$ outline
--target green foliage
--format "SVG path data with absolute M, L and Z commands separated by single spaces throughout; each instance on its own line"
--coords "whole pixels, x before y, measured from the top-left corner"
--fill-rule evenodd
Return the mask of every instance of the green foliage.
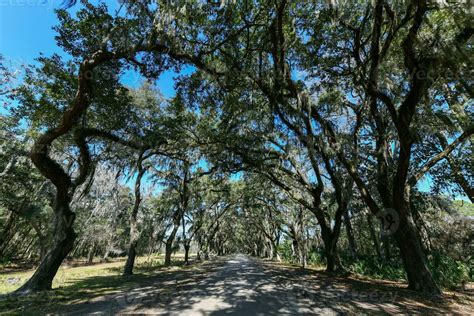
M 455 209 L 461 214 L 467 216 L 474 216 L 474 203 L 473 203 L 467 201 L 463 201 L 457 200 L 453 202 L 454 206 Z
M 4 256 L 0 257 L 0 268 L 2 268 L 4 266 L 11 264 L 11 258 L 8 256 Z
M 281 257 L 283 261 L 293 263 L 295 263 L 297 259 L 293 256 L 292 246 L 291 245 L 291 241 L 287 239 L 280 243 L 279 245 L 277 249 L 277 250 Z
M 358 260 L 350 264 L 349 270 L 355 273 L 376 278 L 394 280 L 405 280 L 405 273 L 401 264 L 400 260 L 391 260 L 387 262 L 382 262 L 373 257 L 366 257 Z
M 469 281 L 472 281 L 474 272 L 474 266 L 472 260 L 470 265 L 463 262 L 455 259 L 449 256 L 438 251 L 432 252 L 430 263 L 433 273 L 433 275 L 437 283 L 444 288 L 450 289 L 454 289 L 458 288 L 465 283 Z
M 456 289 L 466 282 L 472 281 L 473 277 L 473 264 L 469 265 L 439 252 L 433 252 L 431 256 L 430 265 L 433 272 L 433 275 L 438 285 L 446 289 Z M 382 262 L 373 257 L 365 257 L 354 262 L 349 265 L 349 270 L 358 274 L 376 278 L 392 280 L 405 280 L 406 277 L 400 260 L 393 260 Z
M 323 253 L 323 249 L 321 249 L 315 248 L 315 249 L 309 252 L 307 260 L 309 265 L 322 266 L 326 264 L 326 259 Z

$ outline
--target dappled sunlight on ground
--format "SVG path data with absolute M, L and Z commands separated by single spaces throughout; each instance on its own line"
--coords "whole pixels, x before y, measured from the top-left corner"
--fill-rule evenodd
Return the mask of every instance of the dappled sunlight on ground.
M 341 313 L 355 314 L 360 313 L 454 313 L 473 314 L 473 296 L 454 292 L 446 293 L 443 299 L 427 297 L 404 289 L 402 283 L 358 278 L 354 276 L 341 277 L 310 269 L 305 269 L 238 255 L 186 266 L 163 268 L 126 277 L 119 275 L 97 275 L 69 280 L 69 285 L 48 294 L 44 297 L 15 303 L 17 307 L 10 306 L 10 311 L 30 311 L 34 309 L 43 313 L 58 312 L 79 315 L 87 313 L 147 313 L 173 315 L 217 315 L 234 314 L 245 315 L 268 314 L 320 314 L 331 315 Z

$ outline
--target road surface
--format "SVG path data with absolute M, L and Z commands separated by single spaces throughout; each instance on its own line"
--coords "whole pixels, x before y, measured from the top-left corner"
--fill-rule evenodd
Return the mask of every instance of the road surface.
M 60 314 L 80 315 L 87 314 L 106 315 L 119 314 L 188 315 L 327 315 L 346 314 L 429 313 L 433 314 L 458 312 L 465 313 L 464 309 L 454 309 L 439 300 L 414 296 L 412 292 L 403 290 L 400 284 L 388 281 L 363 280 L 344 277 L 337 277 L 313 270 L 301 269 L 268 262 L 243 255 L 235 255 L 220 258 L 185 268 L 172 268 L 158 273 L 124 292 L 106 296 L 100 296 L 87 302 L 65 303 L 61 308 Z
M 140 312 L 147 313 L 173 315 L 226 315 L 230 314 L 237 315 L 263 315 L 300 314 L 329 313 L 330 309 L 311 308 L 309 300 L 291 291 L 282 279 L 266 270 L 259 262 L 244 255 L 238 255 L 229 258 L 206 278 L 194 283 L 179 287 L 177 292 L 172 295 L 167 303 L 160 307 L 153 307 L 153 299 L 149 303 L 150 308 L 141 308 Z

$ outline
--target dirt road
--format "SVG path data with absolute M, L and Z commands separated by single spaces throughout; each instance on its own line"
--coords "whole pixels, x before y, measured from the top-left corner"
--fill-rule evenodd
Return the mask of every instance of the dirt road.
M 169 270 L 159 274 L 122 293 L 99 297 L 87 302 L 69 302 L 61 307 L 60 313 L 76 315 L 91 314 L 119 314 L 198 315 L 316 315 L 330 315 L 342 313 L 355 314 L 362 312 L 371 314 L 398 313 L 470 313 L 452 300 L 442 300 L 423 297 L 402 289 L 400 284 L 382 281 L 378 282 L 328 275 L 324 273 L 284 266 L 241 255 L 235 255 L 214 260 L 185 269 Z
M 238 255 L 230 258 L 209 277 L 198 282 L 179 287 L 179 296 L 171 298 L 170 302 L 159 308 L 152 307 L 140 310 L 146 312 L 171 315 L 225 315 L 229 314 L 242 315 L 289 314 L 322 313 L 325 309 L 317 308 L 311 308 L 309 300 L 292 292 L 282 278 L 269 272 L 258 262 L 243 255 Z

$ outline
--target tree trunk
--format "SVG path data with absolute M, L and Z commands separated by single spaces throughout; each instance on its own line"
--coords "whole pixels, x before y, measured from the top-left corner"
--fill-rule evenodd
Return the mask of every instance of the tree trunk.
M 398 245 L 407 276 L 410 289 L 421 292 L 438 295 L 441 293 L 428 267 L 428 262 L 422 247 L 421 240 L 418 230 L 413 220 L 410 210 L 410 187 L 407 183 L 408 170 L 410 162 L 412 141 L 411 140 L 409 125 L 406 118 L 402 116 L 399 123 L 402 124 L 396 127 L 399 131 L 400 146 L 399 161 L 394 179 L 392 197 L 393 209 L 396 211 L 399 218 L 399 226 L 394 235 Z M 403 112 L 405 116 L 410 114 Z
M 338 254 L 337 253 L 337 244 L 338 236 L 334 236 L 330 228 L 326 227 L 322 228 L 321 232 L 325 248 L 325 254 L 327 262 L 326 272 L 331 272 L 331 273 L 339 271 L 341 267 Z
M 96 55 L 94 61 L 87 63 L 82 63 L 78 72 L 78 89 L 71 108 L 64 112 L 59 125 L 48 129 L 36 138 L 30 153 L 30 158 L 41 174 L 50 180 L 56 188 L 56 194 L 53 206 L 54 213 L 56 217 L 56 224 L 53 244 L 51 249 L 42 260 L 39 266 L 31 278 L 14 293 L 19 294 L 26 294 L 31 292 L 51 289 L 53 279 L 62 262 L 73 248 L 76 235 L 72 226 L 76 216 L 70 209 L 70 201 L 76 188 L 86 180 L 90 170 L 91 160 L 85 136 L 79 129 L 74 132 L 74 140 L 80 151 L 78 176 L 73 181 L 67 171 L 62 168 L 60 164 L 49 157 L 49 151 L 53 142 L 60 137 L 70 132 L 76 124 L 89 105 L 89 96 L 92 91 L 91 79 L 84 75 L 105 60 Z
M 346 207 L 346 203 L 338 202 L 338 209 L 336 212 L 334 220 L 334 227 L 332 230 L 325 219 L 324 212 L 318 207 L 311 210 L 316 217 L 319 225 L 321 229 L 321 235 L 324 245 L 324 251 L 327 263 L 326 272 L 338 272 L 342 270 L 342 267 L 340 263 L 339 257 L 337 253 L 337 244 L 340 234 L 340 230 L 342 222 L 342 217 L 345 212 L 347 212 Z
M 416 291 L 432 294 L 439 294 L 441 293 L 428 267 L 428 262 L 421 245 L 419 235 L 416 227 L 411 217 L 407 212 L 407 216 L 400 220 L 400 225 L 394 236 L 400 249 L 400 252 L 406 273 L 409 285 L 409 289 Z
M 349 215 L 349 210 L 346 210 L 346 212 L 344 212 L 344 221 L 346 229 L 346 232 L 348 240 L 351 256 L 353 260 L 357 260 L 358 255 L 357 253 L 357 249 L 356 242 L 354 237 L 353 230 Z
M 190 245 L 189 243 L 185 243 L 184 247 L 185 251 L 185 253 L 184 264 L 187 265 L 189 264 L 189 255 Z
M 189 163 L 185 160 L 183 167 L 184 174 L 181 185 L 180 200 L 180 204 L 173 217 L 173 229 L 171 233 L 166 242 L 165 255 L 165 266 L 171 265 L 171 255 L 173 243 L 180 224 L 183 217 L 187 209 L 189 198 L 188 186 L 190 179 L 190 168 Z
M 88 260 L 87 262 L 89 265 L 93 263 L 93 259 L 95 254 L 96 246 L 94 242 L 90 247 L 89 250 L 88 256 Z
M 182 231 L 183 241 L 183 245 L 185 252 L 184 264 L 187 265 L 189 264 L 189 254 L 190 244 L 191 240 L 187 238 L 186 233 L 186 223 L 184 215 L 182 218 Z M 186 206 L 188 205 L 186 204 L 185 204 Z M 192 238 L 191 236 L 190 238 Z
M 167 242 L 166 240 L 165 251 L 165 263 L 164 261 L 165 266 L 170 266 L 171 264 L 171 258 L 172 246 L 173 240 L 170 238 L 168 238 Z
M 275 239 L 275 259 L 279 262 L 281 261 L 281 257 L 279 252 L 280 242 L 280 235 L 279 233 Z
M 165 263 L 164 261 L 165 266 L 170 266 L 171 264 L 172 247 L 173 245 L 174 239 L 176 235 L 179 226 L 179 222 L 178 220 L 178 225 L 174 225 L 173 230 L 168 238 L 166 242 L 165 251 Z
M 106 247 L 106 248 L 105 252 L 102 258 L 103 261 L 107 261 L 109 257 L 110 253 L 110 248 L 108 244 Z
M 272 254 L 271 259 L 274 260 L 280 261 L 279 260 L 278 245 L 272 240 L 270 241 L 272 249 Z
M 305 243 L 303 240 L 299 243 L 299 252 L 298 250 L 299 258 L 299 262 L 302 268 L 306 268 L 307 264 L 306 250 Z
M 268 256 L 270 260 L 273 260 L 274 258 L 274 246 L 272 241 L 268 241 L 269 251 Z
M 51 249 L 42 260 L 39 266 L 33 275 L 25 284 L 15 291 L 15 294 L 19 294 L 21 295 L 44 290 L 50 290 L 52 287 L 52 282 L 57 272 L 63 261 L 72 249 L 76 238 L 76 234 L 73 229 L 72 226 L 75 219 L 75 214 L 69 210 L 69 198 L 65 195 L 56 198 L 54 208 L 56 216 L 55 238 Z
M 390 236 L 382 236 L 382 241 L 384 254 L 384 258 L 386 261 L 390 260 L 391 256 L 390 241 Z
M 41 260 L 45 257 L 47 253 L 47 249 L 44 243 L 43 242 L 43 241 L 38 242 L 40 243 L 40 252 L 39 257 L 40 255 L 40 260 Z
M 135 184 L 135 199 L 134 206 L 131 213 L 130 218 L 130 240 L 128 254 L 126 263 L 123 275 L 133 275 L 133 269 L 136 256 L 136 250 L 138 243 L 139 236 L 137 220 L 138 213 L 141 201 L 141 180 L 146 170 L 142 166 L 144 151 L 141 151 L 138 158 L 137 165 L 138 175 Z
M 296 258 L 297 257 L 299 256 L 299 246 L 298 242 L 296 238 L 292 236 L 292 256 Z
M 370 214 L 367 215 L 368 226 L 371 237 L 377 257 L 381 262 L 383 260 L 382 256 L 379 242 L 377 238 L 377 234 L 376 234 L 372 219 L 372 215 Z
M 218 250 L 217 248 L 218 252 L 218 256 L 222 256 L 224 255 L 223 244 L 221 243 L 218 244 Z
M 104 261 L 110 260 L 109 259 L 109 257 L 111 253 L 114 248 L 114 236 L 111 234 L 107 236 L 107 242 L 102 259 Z
M 124 272 L 123 275 L 132 275 L 136 256 L 136 250 L 138 242 L 139 241 L 135 238 L 130 242 L 128 251 L 127 260 L 124 268 Z

